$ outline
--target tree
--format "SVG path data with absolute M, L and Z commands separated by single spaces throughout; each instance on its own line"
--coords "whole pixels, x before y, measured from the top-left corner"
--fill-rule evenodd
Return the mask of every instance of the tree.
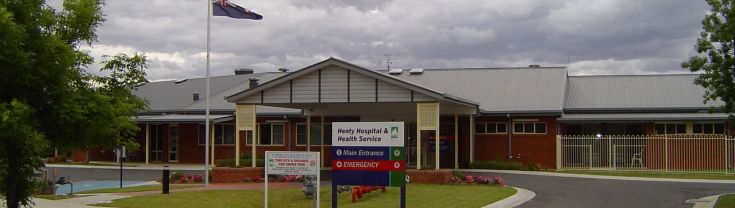
M 704 102 L 719 100 L 723 101 L 724 105 L 714 109 L 721 112 L 730 113 L 735 111 L 735 5 L 735 1 L 731 0 L 706 0 L 711 7 L 710 11 L 702 21 L 703 29 L 696 43 L 695 48 L 699 54 L 691 57 L 686 61 L 681 64 L 682 68 L 691 70 L 693 72 L 703 72 L 695 79 L 695 83 L 700 85 L 705 88 Z
M 126 55 L 117 55 L 104 62 L 101 70 L 108 72 L 107 76 L 94 75 L 84 70 L 94 61 L 89 53 L 80 49 L 81 44 L 90 44 L 96 40 L 95 28 L 104 20 L 101 12 L 102 0 L 63 0 L 63 8 L 58 11 L 48 5 L 42 0 L 0 0 L 0 81 L 3 85 L 0 89 L 0 192 L 10 208 L 29 205 L 34 189 L 33 172 L 43 166 L 40 156 L 52 146 L 70 150 L 79 150 L 94 147 L 110 147 L 122 144 L 134 144 L 133 137 L 139 129 L 131 118 L 138 112 L 146 109 L 146 102 L 132 94 L 132 89 L 146 82 L 144 78 L 147 65 L 144 56 L 136 54 L 131 57 Z

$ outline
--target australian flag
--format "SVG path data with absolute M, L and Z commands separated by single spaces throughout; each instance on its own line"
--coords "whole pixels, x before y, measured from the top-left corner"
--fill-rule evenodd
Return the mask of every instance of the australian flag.
M 213 12 L 213 16 L 225 16 L 233 18 L 241 19 L 245 19 L 262 20 L 263 16 L 237 5 L 233 3 L 228 2 L 228 0 L 212 0 Z

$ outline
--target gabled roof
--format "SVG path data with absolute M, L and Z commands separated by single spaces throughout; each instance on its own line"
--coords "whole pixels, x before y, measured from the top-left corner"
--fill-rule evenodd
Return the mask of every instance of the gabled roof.
M 426 69 L 420 74 L 410 74 L 407 69 L 399 75 L 388 75 L 407 82 L 416 83 L 439 90 L 467 99 L 476 101 L 480 103 L 480 110 L 485 113 L 561 113 L 564 101 L 564 90 L 566 83 L 567 70 L 563 67 L 537 67 L 533 68 L 523 67 L 515 67 L 511 68 L 467 68 L 445 69 Z M 388 74 L 388 70 L 380 72 Z
M 720 100 L 704 104 L 703 99 L 705 89 L 699 85 L 693 84 L 697 74 L 665 74 L 663 75 L 608 75 L 586 76 L 570 76 L 566 96 L 565 110 L 570 111 L 643 111 L 651 112 L 659 111 L 699 111 L 723 104 Z
M 206 78 L 195 78 L 175 81 L 156 81 L 147 83 L 135 89 L 132 94 L 147 100 L 149 103 L 150 111 L 155 112 L 169 111 L 181 109 L 195 102 L 193 99 L 193 94 L 198 93 L 201 101 L 206 98 Z M 233 87 L 243 82 L 247 82 L 249 77 L 254 76 L 253 75 L 239 75 L 212 77 L 210 79 L 210 90 L 211 94 Z
M 289 74 L 262 84 L 256 87 L 239 92 L 226 97 L 228 102 L 237 102 L 237 101 L 267 89 L 274 87 L 310 73 L 328 66 L 337 66 L 341 68 L 373 78 L 414 91 L 440 100 L 444 100 L 461 104 L 474 106 L 478 106 L 479 103 L 470 100 L 432 89 L 407 81 L 401 80 L 385 74 L 381 73 L 332 57 L 330 58 L 307 67 L 301 69 Z

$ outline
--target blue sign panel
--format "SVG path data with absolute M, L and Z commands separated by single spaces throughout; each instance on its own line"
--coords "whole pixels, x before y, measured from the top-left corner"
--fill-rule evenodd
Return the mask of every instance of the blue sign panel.
M 390 160 L 390 147 L 370 147 L 348 146 L 336 146 L 332 147 L 333 151 L 333 159 L 342 160 Z

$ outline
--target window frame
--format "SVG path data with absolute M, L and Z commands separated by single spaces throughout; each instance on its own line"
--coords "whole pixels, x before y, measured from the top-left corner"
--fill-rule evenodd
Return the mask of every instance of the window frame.
M 661 123 L 654 123 L 654 135 L 690 135 L 687 131 L 687 126 L 692 124 L 690 124 L 677 122 L 665 122 Z M 682 133 L 674 132 L 676 133 L 669 133 L 668 130 L 668 125 L 674 125 L 674 128 L 673 128 L 676 132 L 678 129 L 678 125 L 683 125 L 684 127 L 684 132 Z M 662 134 L 661 134 L 657 131 L 658 127 L 658 125 L 664 125 L 663 128 L 665 132 Z
M 308 133 L 304 132 L 304 136 L 305 134 L 307 136 L 306 140 L 307 143 L 299 144 L 299 125 L 307 126 L 306 125 L 305 121 L 300 123 L 296 123 L 295 133 L 296 137 L 295 138 L 295 142 L 296 146 L 303 147 L 304 147 L 308 144 Z M 331 138 L 328 137 L 326 132 L 324 132 L 324 141 L 331 141 Z M 330 126 L 330 130 L 331 130 L 332 124 L 331 122 L 325 122 L 324 125 L 326 130 L 326 126 Z M 321 128 L 321 123 L 319 122 L 312 122 L 311 125 L 320 125 Z M 313 144 L 312 142 L 311 146 L 321 146 L 321 144 Z M 330 144 L 324 144 L 324 146 L 332 146 L 331 142 Z M 331 134 L 331 133 L 332 132 L 328 133 Z
M 490 135 L 504 135 L 508 133 L 508 127 L 507 122 L 475 122 L 475 125 L 481 124 L 479 125 L 484 125 L 484 132 L 480 132 L 476 131 L 478 130 L 476 126 L 475 129 L 475 134 Z M 491 125 L 493 125 L 495 128 L 495 132 L 493 133 L 489 133 L 488 130 Z M 502 132 L 498 131 L 499 130 L 498 125 L 501 124 L 506 126 L 504 127 Z
M 709 122 L 704 122 L 702 123 L 692 123 L 692 134 L 695 135 L 725 135 L 726 133 L 726 127 L 725 123 Z M 711 134 L 704 131 L 705 127 L 705 125 L 710 125 L 711 130 Z M 721 124 L 722 128 L 722 133 L 716 133 L 717 129 L 716 126 Z M 696 126 L 699 124 L 701 128 L 701 132 L 698 133 L 694 131 L 696 131 Z
M 547 122 L 539 121 L 515 121 L 517 122 L 512 122 L 512 128 L 513 134 L 525 134 L 540 135 L 544 135 L 548 134 L 548 127 Z M 524 130 L 521 132 L 517 131 L 516 126 L 516 124 L 523 124 L 523 129 L 526 129 L 526 125 L 530 124 L 533 129 L 533 132 L 527 132 Z M 540 133 L 536 131 L 536 125 L 539 124 L 543 124 L 544 128 L 544 132 Z
M 235 127 L 235 124 L 229 123 L 224 123 L 220 124 L 214 124 L 214 129 L 211 130 L 210 134 L 214 133 L 214 137 L 211 139 L 213 140 L 211 145 L 220 146 L 234 146 L 235 144 L 236 135 L 234 131 Z M 198 124 L 197 127 L 197 145 L 201 146 L 205 146 L 204 140 L 203 138 L 206 131 L 205 129 L 201 129 L 206 125 L 202 124 Z M 225 135 L 227 134 L 225 130 L 225 126 L 232 126 L 233 131 L 231 133 L 233 137 L 232 143 L 230 144 L 225 143 Z M 220 131 L 222 134 L 222 139 L 220 143 L 216 143 L 217 131 Z
M 286 142 L 286 126 L 288 126 L 284 123 L 257 123 L 256 125 L 258 129 L 257 136 L 257 140 L 256 138 L 257 144 L 255 145 L 262 146 L 285 146 Z M 261 144 L 261 135 L 260 128 L 261 130 L 261 125 L 270 125 L 270 138 L 271 144 Z M 273 125 L 278 125 L 282 126 L 282 132 L 281 136 L 282 136 L 281 144 L 273 144 L 274 140 L 274 130 Z M 250 139 L 248 138 L 247 137 L 245 141 L 247 145 L 251 145 L 253 141 L 247 141 Z

